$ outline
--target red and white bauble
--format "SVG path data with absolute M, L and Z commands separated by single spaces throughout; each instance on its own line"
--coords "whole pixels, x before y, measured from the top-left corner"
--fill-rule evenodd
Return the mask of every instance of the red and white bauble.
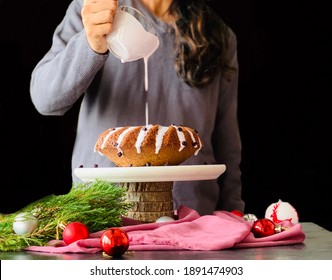
M 278 202 L 274 203 L 271 204 L 266 210 L 265 214 L 265 218 L 270 219 L 275 223 L 279 223 L 284 221 L 288 221 L 294 223 L 298 223 L 299 221 L 298 214 L 294 207 L 290 204 L 290 203 L 279 200 Z

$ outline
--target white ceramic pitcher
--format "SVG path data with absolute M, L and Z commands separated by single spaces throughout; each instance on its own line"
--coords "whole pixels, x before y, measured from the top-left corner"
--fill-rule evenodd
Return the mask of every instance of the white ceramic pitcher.
M 125 62 L 134 61 L 143 58 L 147 58 L 155 52 L 159 45 L 159 40 L 152 25 L 146 17 L 133 7 L 125 6 L 120 6 L 114 18 L 113 25 L 113 29 L 111 33 L 107 35 L 107 42 L 109 50 L 124 63 Z

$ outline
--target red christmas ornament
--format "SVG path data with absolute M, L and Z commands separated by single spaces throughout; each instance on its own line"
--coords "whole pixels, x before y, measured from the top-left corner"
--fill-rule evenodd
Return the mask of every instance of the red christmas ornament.
M 233 210 L 230 212 L 240 217 L 243 217 L 244 213 L 238 210 Z
M 129 238 L 126 232 L 118 228 L 110 228 L 103 233 L 101 237 L 100 242 L 102 248 L 105 253 L 110 256 L 120 256 L 124 254 L 127 250 L 129 246 Z
M 87 227 L 87 226 L 82 223 L 78 222 L 70 222 L 65 228 L 62 235 L 63 237 L 63 241 L 68 245 L 76 241 L 81 239 L 85 239 L 89 237 L 89 231 Z
M 269 236 L 275 234 L 275 225 L 270 219 L 264 218 L 263 219 L 259 219 L 254 222 L 253 224 L 252 231 L 255 237 L 264 237 Z

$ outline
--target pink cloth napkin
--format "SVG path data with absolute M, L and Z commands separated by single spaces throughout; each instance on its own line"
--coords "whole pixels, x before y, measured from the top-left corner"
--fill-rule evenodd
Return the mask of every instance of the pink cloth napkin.
M 219 250 L 231 248 L 241 248 L 285 245 L 301 243 L 305 240 L 305 235 L 300 224 L 295 224 L 283 222 L 282 226 L 288 229 L 284 231 L 267 237 L 255 238 L 251 231 L 253 222 L 247 222 L 238 216 L 226 211 L 215 211 L 213 214 L 200 216 L 195 210 L 183 206 L 178 209 L 178 220 L 160 223 L 150 223 L 144 224 L 128 218 L 123 217 L 123 226 L 120 228 L 126 231 L 129 237 L 130 245 L 128 249 L 136 251 L 141 250 Z M 31 246 L 24 250 L 52 253 L 95 253 L 101 251 L 100 238 L 104 230 L 90 234 L 90 238 L 77 241 L 67 246 L 62 240 L 53 240 L 46 246 Z

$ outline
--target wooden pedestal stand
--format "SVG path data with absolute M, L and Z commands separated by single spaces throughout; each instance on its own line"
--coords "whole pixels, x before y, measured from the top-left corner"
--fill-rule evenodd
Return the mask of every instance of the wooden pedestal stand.
M 128 213 L 127 217 L 147 223 L 155 222 L 159 218 L 162 216 L 168 216 L 174 218 L 173 205 L 173 197 L 172 192 L 173 186 L 173 182 L 131 182 L 127 183 L 120 183 L 121 186 L 126 189 L 127 202 L 132 203 L 132 209 Z

